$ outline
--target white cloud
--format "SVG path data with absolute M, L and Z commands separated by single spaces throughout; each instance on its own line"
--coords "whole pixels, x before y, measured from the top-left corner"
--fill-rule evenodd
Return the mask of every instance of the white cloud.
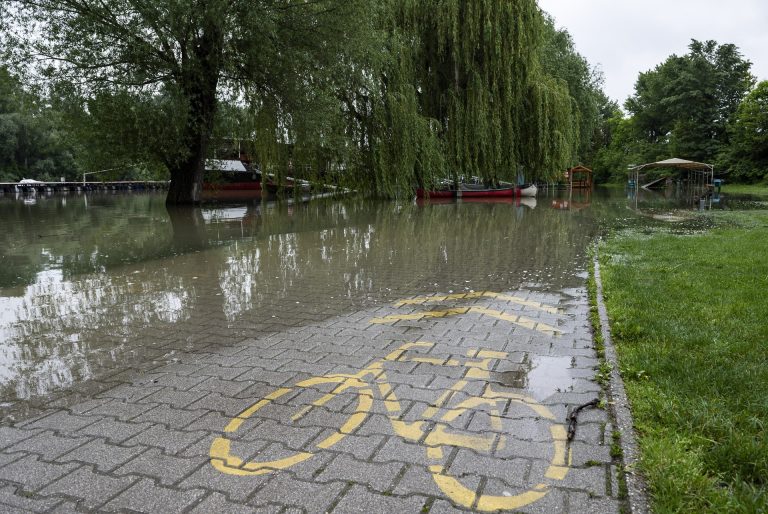
M 721 0 L 539 0 L 540 7 L 555 17 L 557 27 L 566 27 L 573 37 L 577 49 L 593 65 L 599 64 L 606 77 L 605 91 L 608 95 L 621 103 L 633 93 L 634 84 L 640 72 L 652 69 L 672 54 L 685 54 L 691 39 L 705 40 L 714 39 L 721 44 L 733 42 L 753 65 L 752 72 L 761 80 L 768 80 L 768 29 L 768 3 L 763 0 L 733 0 L 729 2 Z

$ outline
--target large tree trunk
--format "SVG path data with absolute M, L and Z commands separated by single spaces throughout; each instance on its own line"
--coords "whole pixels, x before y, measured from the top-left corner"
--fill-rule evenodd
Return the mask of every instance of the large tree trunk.
M 202 190 L 205 160 L 207 155 L 217 107 L 217 87 L 222 58 L 223 34 L 221 26 L 217 24 L 218 20 L 212 19 L 192 48 L 191 56 L 183 58 L 180 82 L 180 88 L 187 101 L 188 108 L 185 129 L 184 141 L 187 151 L 185 157 L 168 165 L 171 175 L 171 182 L 165 205 L 175 205 L 194 204 L 199 202 Z

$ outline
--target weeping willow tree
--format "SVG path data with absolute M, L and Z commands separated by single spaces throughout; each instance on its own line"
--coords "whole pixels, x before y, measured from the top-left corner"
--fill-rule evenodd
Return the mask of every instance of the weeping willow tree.
M 389 31 L 390 64 L 382 73 L 382 100 L 375 110 L 373 161 L 376 191 L 391 195 L 418 186 L 429 187 L 440 179 L 458 180 L 460 176 L 477 176 L 489 184 L 516 179 L 521 168 L 529 180 L 550 178 L 568 165 L 574 153 L 573 104 L 566 83 L 547 74 L 540 64 L 540 47 L 543 41 L 543 16 L 534 0 L 392 0 L 392 25 Z

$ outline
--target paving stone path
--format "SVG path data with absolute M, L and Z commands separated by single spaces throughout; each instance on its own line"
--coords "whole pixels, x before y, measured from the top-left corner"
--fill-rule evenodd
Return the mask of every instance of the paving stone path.
M 454 294 L 438 292 L 360 310 L 354 313 L 263 333 L 217 336 L 214 330 L 205 330 L 199 340 L 211 343 L 175 353 L 175 363 L 113 375 L 97 392 L 0 429 L 0 510 L 45 512 L 102 511 L 183 512 L 401 512 L 430 513 L 509 510 L 525 512 L 619 512 L 617 473 L 610 454 L 611 426 L 605 410 L 583 410 L 574 441 L 566 441 L 566 417 L 573 408 L 600 396 L 600 386 L 593 381 L 597 361 L 589 326 L 586 294 L 583 289 L 561 294 L 522 290 Z

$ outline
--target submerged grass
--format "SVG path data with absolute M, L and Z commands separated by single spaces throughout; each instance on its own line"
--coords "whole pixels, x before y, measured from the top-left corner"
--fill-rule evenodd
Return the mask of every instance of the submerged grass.
M 655 512 L 768 512 L 768 300 L 768 212 L 763 211 L 715 213 L 713 229 L 687 234 L 624 231 L 607 239 L 601 250 L 605 296 L 622 372 L 631 401 L 641 449 L 641 466 L 648 480 Z

